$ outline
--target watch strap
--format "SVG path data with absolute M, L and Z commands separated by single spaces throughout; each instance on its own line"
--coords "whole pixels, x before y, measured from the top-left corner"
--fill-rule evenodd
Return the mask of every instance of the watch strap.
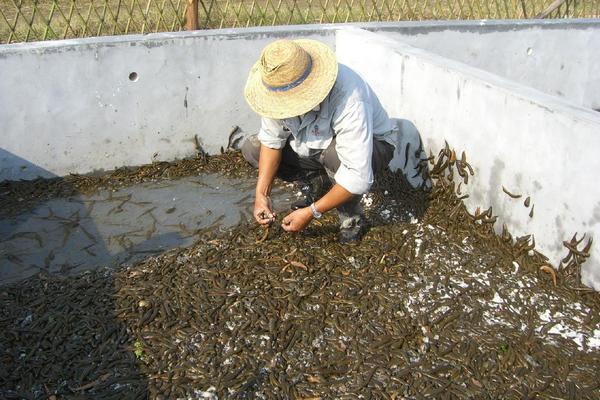
M 310 209 L 314 218 L 316 219 L 320 219 L 322 217 L 322 213 L 321 213 L 317 210 L 314 202 L 310 205 Z

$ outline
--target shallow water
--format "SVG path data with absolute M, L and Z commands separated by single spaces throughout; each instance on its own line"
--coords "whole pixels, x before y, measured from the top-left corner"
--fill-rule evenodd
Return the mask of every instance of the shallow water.
M 168 249 L 191 245 L 195 240 L 197 230 L 213 226 L 217 230 L 238 224 L 242 218 L 251 218 L 255 182 L 251 180 L 232 179 L 216 174 L 208 174 L 174 180 L 144 183 L 113 190 L 105 190 L 93 195 L 54 199 L 42 203 L 32 210 L 0 221 L 0 283 L 5 284 L 21 280 L 42 271 L 66 275 L 103 266 L 116 266 L 126 263 L 134 263 L 150 255 L 160 253 Z M 277 210 L 283 210 L 289 207 L 289 193 L 277 187 L 272 195 Z

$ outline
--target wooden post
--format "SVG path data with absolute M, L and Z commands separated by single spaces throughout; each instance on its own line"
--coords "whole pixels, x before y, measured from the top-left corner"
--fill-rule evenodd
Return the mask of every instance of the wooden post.
M 541 19 L 545 18 L 554 11 L 562 5 L 567 0 L 556 0 L 552 3 L 551 3 L 549 7 L 534 17 L 536 19 Z
M 527 13 L 526 7 L 525 0 L 521 0 L 521 5 L 524 19 L 526 19 L 528 18 Z
M 186 15 L 186 30 L 195 30 L 199 29 L 198 12 L 198 0 L 187 0 Z

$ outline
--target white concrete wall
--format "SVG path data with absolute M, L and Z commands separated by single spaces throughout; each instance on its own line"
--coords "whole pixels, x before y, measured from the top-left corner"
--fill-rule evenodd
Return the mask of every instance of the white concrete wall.
M 30 179 L 40 175 L 45 177 L 112 169 L 125 165 L 135 165 L 190 156 L 195 153 L 193 138 L 198 135 L 206 152 L 215 153 L 224 145 L 233 126 L 237 125 L 250 132 L 258 130 L 259 119 L 247 105 L 243 97 L 243 90 L 248 72 L 266 44 L 278 38 L 314 38 L 333 46 L 335 31 L 332 27 L 303 26 L 264 29 L 205 31 L 98 38 L 0 46 L 0 179 Z M 130 81 L 129 74 L 137 72 L 137 81 Z
M 10 45 L 0 45 L 0 179 L 27 179 L 111 169 L 124 165 L 138 165 L 157 160 L 170 160 L 194 154 L 193 136 L 198 135 L 207 151 L 214 153 L 227 142 L 227 136 L 233 126 L 238 124 L 245 133 L 255 132 L 260 122 L 243 100 L 242 92 L 248 70 L 266 43 L 278 38 L 316 37 L 334 47 L 335 31 L 345 24 L 258 28 L 154 34 Z M 518 38 L 551 35 L 553 44 L 535 50 L 536 57 L 547 53 L 553 56 L 559 53 L 559 35 L 583 37 L 589 31 L 600 32 L 600 21 L 578 21 L 457 21 L 382 23 L 362 23 L 353 25 L 388 34 L 393 33 L 429 46 L 444 42 L 435 50 L 465 53 L 481 39 L 492 48 L 500 47 L 504 41 L 514 42 L 515 49 L 522 49 L 523 43 Z M 600 93 L 595 72 L 581 67 L 559 77 L 553 74 L 527 74 L 534 84 L 547 78 L 550 83 L 565 86 L 564 93 L 584 86 L 591 97 Z M 500 62 L 505 55 L 491 51 L 485 52 L 480 48 L 478 55 L 471 60 L 486 68 Z M 580 46 L 567 55 L 598 59 L 600 52 L 583 51 L 586 47 Z M 139 74 L 136 82 L 128 80 L 130 72 Z M 599 41 L 588 46 L 592 51 Z
M 478 69 L 430 53 L 373 33 L 357 30 L 344 30 L 337 33 L 336 48 L 339 61 L 352 66 L 370 83 L 391 116 L 409 120 L 416 126 L 428 147 L 438 151 L 446 140 L 457 149 L 464 149 L 477 174 L 467 188 L 471 197 L 466 201 L 470 209 L 493 206 L 494 213 L 500 216 L 497 227 L 505 222 L 513 233 L 519 235 L 534 233 L 538 249 L 550 257 L 555 266 L 565 253 L 562 241 L 571 237 L 575 231 L 600 238 L 600 188 L 597 184 L 597 173 L 600 169 L 600 158 L 596 155 L 600 145 L 600 114 Z M 585 283 L 600 290 L 600 261 L 597 240 L 590 259 L 586 265 L 583 278 Z M 534 218 L 528 218 L 529 210 L 523 206 L 523 198 L 530 196 L 535 207 Z M 502 185 L 513 192 L 523 194 L 520 200 L 512 199 L 502 192 Z
M 594 109 L 600 109 L 600 21 L 583 21 L 565 26 L 564 21 L 552 21 L 548 23 L 532 24 L 513 23 L 509 25 L 504 21 L 485 21 L 476 31 L 462 24 L 434 25 L 427 30 L 389 29 L 379 29 L 385 35 L 431 52 L 502 76 L 552 95 L 562 97 L 578 105 Z

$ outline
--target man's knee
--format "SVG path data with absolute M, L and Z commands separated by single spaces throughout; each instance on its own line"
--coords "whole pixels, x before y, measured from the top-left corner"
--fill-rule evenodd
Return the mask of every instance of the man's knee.
M 374 139 L 373 143 L 372 162 L 372 168 L 375 173 L 381 172 L 389 163 L 392 159 L 394 154 L 394 146 L 386 142 L 380 141 Z M 335 138 L 328 147 L 322 152 L 320 161 L 328 173 L 332 174 L 336 172 L 341 164 L 340 160 L 335 147 Z
M 374 140 L 373 145 L 372 164 L 373 172 L 378 173 L 382 172 L 389 164 L 393 158 L 395 149 L 393 145 L 384 141 Z
M 260 152 L 260 142 L 257 137 L 257 135 L 251 135 L 246 138 L 241 148 L 241 152 L 245 160 L 249 163 L 256 168 L 258 168 L 258 163 Z

